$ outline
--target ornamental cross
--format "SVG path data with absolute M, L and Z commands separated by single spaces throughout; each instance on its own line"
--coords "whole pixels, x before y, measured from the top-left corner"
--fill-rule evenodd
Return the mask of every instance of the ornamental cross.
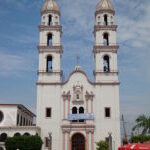
M 79 65 L 80 60 L 80 56 L 78 54 L 76 58 L 77 62 L 77 65 Z

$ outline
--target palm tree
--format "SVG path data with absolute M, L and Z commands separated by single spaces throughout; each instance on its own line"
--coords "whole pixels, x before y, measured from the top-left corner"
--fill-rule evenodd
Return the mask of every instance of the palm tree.
M 148 134 L 146 133 L 150 134 L 150 116 L 148 117 L 144 115 L 140 115 L 136 120 L 136 124 L 133 128 L 132 131 L 139 130 L 139 128 L 142 132 L 142 134 Z

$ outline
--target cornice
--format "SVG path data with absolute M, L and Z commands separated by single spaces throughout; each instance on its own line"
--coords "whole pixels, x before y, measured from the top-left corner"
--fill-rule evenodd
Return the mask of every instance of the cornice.
M 0 128 L 4 130 L 4 129 L 8 129 L 13 130 L 14 128 L 14 130 L 19 129 L 23 130 L 21 129 L 30 130 L 35 130 L 33 129 L 38 130 L 39 130 L 40 132 L 41 128 L 37 126 L 1 126 Z
M 41 74 L 49 75 L 54 74 L 58 74 L 62 76 L 63 72 L 64 71 L 55 71 L 57 70 L 49 72 L 43 71 L 38 71 L 38 75 Z
M 39 31 L 58 31 L 62 33 L 62 26 L 60 25 L 50 25 L 52 26 L 44 25 L 39 25 Z
M 120 82 L 118 81 L 106 81 L 102 82 L 98 81 L 100 82 L 95 82 L 95 85 L 120 85 Z
M 95 25 L 94 28 L 94 33 L 93 31 L 94 35 L 97 31 L 104 30 L 106 31 L 111 30 L 112 31 L 116 31 L 118 26 L 116 25 L 106 25 L 108 26 L 102 25 Z
M 50 52 L 61 53 L 62 54 L 63 53 L 63 49 L 62 45 L 58 46 L 39 46 L 41 45 L 37 46 L 37 48 L 40 54 L 41 53 L 46 52 Z
M 58 14 L 60 17 L 61 15 L 60 11 L 54 10 L 44 10 L 46 11 L 41 11 L 41 15 L 53 13 L 56 14 Z
M 113 74 L 117 74 L 118 75 L 119 74 L 118 70 L 110 70 L 109 72 L 105 72 L 102 70 L 97 70 L 95 71 L 94 69 L 93 73 L 94 75 L 99 74 L 107 74 L 105 75 Z
M 63 83 L 61 82 L 47 82 L 39 81 L 38 80 L 37 85 L 44 86 L 54 86 L 52 85 L 59 86 L 63 86 Z M 106 81 L 102 82 L 94 82 L 93 84 L 94 86 L 98 85 L 102 86 L 103 85 L 118 85 L 121 83 L 118 81 Z
M 60 82 L 47 82 L 39 81 L 35 84 L 43 86 L 44 85 L 45 86 L 49 86 L 49 85 L 53 86 L 53 85 L 57 86 L 61 86 L 63 84 Z
M 72 124 L 66 125 L 62 125 L 62 129 L 67 128 L 76 128 L 74 129 L 79 128 L 86 129 L 84 128 L 94 129 L 96 127 L 94 125 L 84 124 L 85 123 L 79 124 L 80 123 L 76 124 Z
M 119 45 L 116 45 L 104 46 L 103 45 L 99 46 L 95 45 L 93 48 L 93 53 L 107 52 L 110 52 L 117 53 L 118 49 L 119 49 Z
M 95 17 L 99 14 L 107 13 L 111 13 L 111 14 L 115 15 L 115 11 L 114 11 L 110 9 L 103 10 L 105 9 L 101 10 L 99 10 L 95 12 Z

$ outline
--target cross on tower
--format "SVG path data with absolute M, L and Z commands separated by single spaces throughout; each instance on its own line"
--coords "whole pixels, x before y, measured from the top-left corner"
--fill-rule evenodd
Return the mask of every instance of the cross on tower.
M 80 57 L 81 56 L 77 55 L 76 59 L 77 63 L 76 61 L 77 65 L 78 66 L 79 66 L 80 58 Z

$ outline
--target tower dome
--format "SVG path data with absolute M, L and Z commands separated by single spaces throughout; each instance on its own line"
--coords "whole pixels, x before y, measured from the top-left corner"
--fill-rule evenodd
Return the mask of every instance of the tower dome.
M 114 13 L 115 11 L 113 5 L 110 0 L 99 0 L 99 1 L 96 7 L 96 12 L 104 12 L 108 11 Z
M 45 0 L 45 1 L 42 7 L 42 12 L 41 10 L 42 13 L 49 12 L 53 11 L 59 13 L 60 15 L 59 7 L 56 1 L 57 0 Z

